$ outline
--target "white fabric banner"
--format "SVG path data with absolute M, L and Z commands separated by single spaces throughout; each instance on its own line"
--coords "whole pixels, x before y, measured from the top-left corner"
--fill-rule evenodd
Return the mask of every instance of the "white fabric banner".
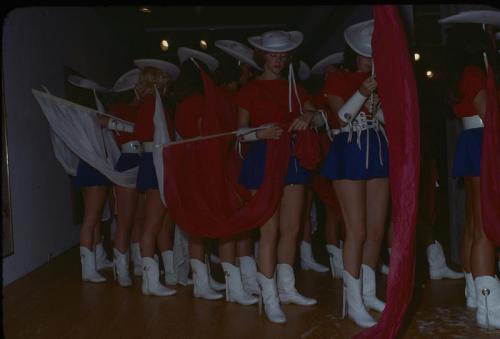
M 154 127 L 154 141 L 155 147 L 153 151 L 153 159 L 155 170 L 157 177 L 158 185 L 162 202 L 166 206 L 164 195 L 164 180 L 163 157 L 163 145 L 170 143 L 171 139 L 168 130 L 165 118 L 163 105 L 162 102 L 161 97 L 156 87 L 155 88 L 155 92 L 156 96 L 154 118 L 153 117 Z
M 60 143 L 63 144 L 79 158 L 86 162 L 108 178 L 114 183 L 121 186 L 134 188 L 136 184 L 136 180 L 138 169 L 137 167 L 131 169 L 123 172 L 119 172 L 113 169 L 120 155 L 119 149 L 112 135 L 111 131 L 101 128 L 96 115 L 100 112 L 55 96 L 33 89 L 32 91 L 50 125 L 52 130 L 59 140 L 53 138 L 56 142 L 59 154 L 55 154 L 59 161 L 64 161 L 63 166 L 65 170 L 73 172 L 74 166 L 74 158 L 69 156 L 67 150 L 61 151 Z M 105 112 L 103 115 L 109 116 Z

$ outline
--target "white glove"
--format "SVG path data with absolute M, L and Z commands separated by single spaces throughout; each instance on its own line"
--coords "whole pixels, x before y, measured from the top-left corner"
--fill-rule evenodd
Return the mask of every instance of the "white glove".
M 111 130 L 122 131 L 130 133 L 134 132 L 134 126 L 129 124 L 124 123 L 115 119 L 111 119 L 111 117 L 108 122 L 108 124 L 107 128 Z
M 344 122 L 349 122 L 356 114 L 360 110 L 367 98 L 363 95 L 357 90 L 339 110 L 337 113 L 340 119 Z

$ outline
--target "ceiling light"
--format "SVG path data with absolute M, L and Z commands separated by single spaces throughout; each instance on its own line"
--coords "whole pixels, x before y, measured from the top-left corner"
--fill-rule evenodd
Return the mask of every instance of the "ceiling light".
M 427 70 L 426 73 L 426 77 L 430 79 L 434 77 L 434 72 L 431 70 Z
M 208 48 L 208 45 L 206 41 L 202 39 L 201 41 L 200 39 L 200 48 L 204 50 Z
M 152 11 L 150 7 L 142 6 L 144 7 L 140 7 L 140 11 L 144 13 L 150 14 Z
M 419 53 L 414 53 L 414 60 L 416 61 L 420 60 L 420 56 L 421 57 Z
M 169 44 L 167 40 L 165 39 L 164 38 L 161 42 L 160 47 L 161 50 L 165 52 L 166 51 L 168 50 L 169 46 Z

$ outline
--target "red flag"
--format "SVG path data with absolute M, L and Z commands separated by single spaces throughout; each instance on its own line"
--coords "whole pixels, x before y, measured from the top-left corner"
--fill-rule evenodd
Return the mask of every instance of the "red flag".
M 235 167 L 230 166 L 234 156 L 232 147 L 234 140 L 233 135 L 172 145 L 164 148 L 163 152 L 164 164 L 164 183 L 166 204 L 174 221 L 189 234 L 214 238 L 230 236 L 262 225 L 270 218 L 276 209 L 281 198 L 290 154 L 290 134 L 284 132 L 280 140 L 267 140 L 268 148 L 266 158 L 265 179 L 257 193 L 247 204 L 243 205 L 231 182 L 236 174 Z M 200 69 L 203 79 L 206 104 L 202 117 L 201 134 L 208 135 L 223 132 L 219 118 L 228 112 L 221 112 L 229 106 L 222 104 L 216 93 L 215 83 Z M 282 128 L 287 129 L 287 125 Z
M 484 230 L 489 240 L 496 246 L 500 246 L 500 118 L 493 69 L 490 64 L 487 71 L 487 105 L 484 120 L 483 141 L 481 153 L 480 176 L 480 193 L 482 217 Z
M 396 5 L 374 5 L 374 29 L 372 40 L 373 58 L 379 93 L 383 107 L 388 139 L 390 184 L 392 201 L 393 239 L 387 290 L 387 300 L 385 309 L 377 325 L 361 332 L 355 338 L 396 338 L 404 316 L 413 294 L 415 267 L 415 231 L 419 178 L 419 112 L 416 86 L 404 29 Z

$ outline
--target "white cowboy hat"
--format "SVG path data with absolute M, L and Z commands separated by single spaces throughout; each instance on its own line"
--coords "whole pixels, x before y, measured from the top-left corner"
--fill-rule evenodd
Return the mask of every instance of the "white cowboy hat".
M 191 57 L 204 63 L 212 73 L 218 68 L 219 64 L 218 60 L 212 56 L 206 53 L 193 49 L 185 47 L 179 47 L 177 51 L 181 64 L 183 64 L 187 59 L 191 58 Z
M 300 80 L 304 81 L 305 80 L 310 77 L 311 72 L 310 68 L 306 63 L 301 60 L 299 64 L 298 76 Z
M 344 37 L 348 45 L 358 54 L 367 57 L 372 57 L 372 53 L 371 42 L 374 25 L 373 26 L 374 20 L 372 19 L 367 21 L 366 21 L 355 24 L 349 27 L 344 30 Z
M 297 48 L 301 44 L 303 40 L 303 34 L 299 31 L 269 31 L 259 36 L 255 36 L 248 38 L 249 43 L 256 48 L 268 52 L 287 52 Z
M 488 24 L 500 26 L 500 11 L 490 10 L 472 10 L 470 11 L 464 11 L 457 14 L 446 17 L 439 20 L 438 22 L 442 24 L 451 23 L 467 23 Z
M 311 73 L 314 74 L 323 74 L 325 69 L 328 65 L 332 65 L 339 64 L 343 62 L 343 52 L 336 52 L 338 53 L 331 54 L 317 62 L 311 69 Z
M 134 64 L 141 69 L 145 68 L 146 67 L 152 67 L 157 68 L 164 71 L 170 75 L 173 79 L 177 78 L 180 72 L 180 70 L 178 66 L 172 63 L 163 60 L 155 59 L 136 59 L 135 61 L 134 59 Z
M 262 70 L 261 66 L 258 66 L 253 58 L 253 50 L 245 45 L 237 41 L 229 40 L 218 40 L 213 44 L 217 47 L 225 52 L 231 56 L 237 59 L 242 62 L 246 63 L 258 70 Z
M 137 68 L 135 68 L 131 70 L 122 75 L 115 83 L 111 90 L 114 92 L 123 92 L 128 90 L 132 90 L 138 82 L 141 70 Z
M 67 80 L 72 84 L 78 87 L 83 88 L 95 90 L 103 92 L 109 92 L 109 90 L 95 82 L 95 81 L 80 77 L 81 76 L 74 75 L 70 75 Z

